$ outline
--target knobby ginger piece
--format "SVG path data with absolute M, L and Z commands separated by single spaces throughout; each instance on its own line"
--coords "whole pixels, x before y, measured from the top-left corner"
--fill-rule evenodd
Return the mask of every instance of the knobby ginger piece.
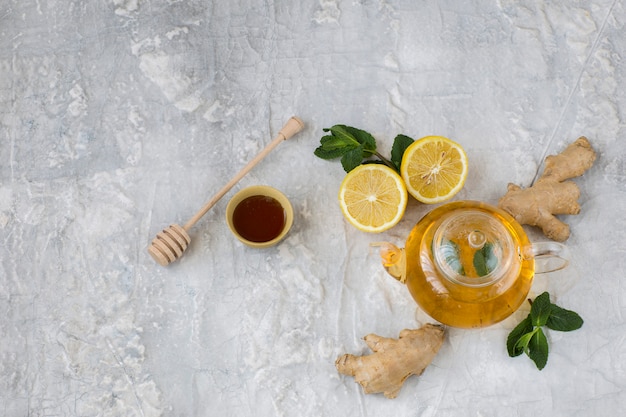
M 507 193 L 499 200 L 498 206 L 513 216 L 518 223 L 539 227 L 548 238 L 562 242 L 568 239 L 570 232 L 569 226 L 554 216 L 561 214 L 579 214 L 580 208 L 578 201 L 580 194 L 578 186 L 572 181 L 564 180 L 580 176 L 592 166 L 596 158 L 596 154 L 586 137 L 580 137 L 559 154 L 548 156 L 545 161 L 545 168 L 541 177 L 530 187 L 524 189 L 514 184 L 509 184 Z
M 431 362 L 439 350 L 444 340 L 444 329 L 442 325 L 426 324 L 419 329 L 412 330 L 406 329 L 401 332 L 398 339 L 386 338 L 373 334 L 366 335 L 364 339 L 367 345 L 374 353 L 369 355 L 357 356 L 346 354 L 338 358 L 335 363 L 337 370 L 342 374 L 352 376 L 363 388 L 365 393 L 382 393 L 388 398 L 396 398 L 405 380 L 412 375 L 421 375 L 424 370 Z

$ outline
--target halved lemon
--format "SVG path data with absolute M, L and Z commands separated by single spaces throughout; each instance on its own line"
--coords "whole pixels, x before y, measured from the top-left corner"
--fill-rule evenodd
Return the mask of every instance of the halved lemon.
M 398 223 L 404 214 L 408 200 L 408 196 L 405 184 L 400 175 L 392 169 L 384 165 L 378 164 L 364 164 L 350 171 L 341 183 L 338 197 L 341 209 L 346 219 L 354 226 L 362 231 L 376 233 L 384 231 L 392 227 Z
M 468 163 L 465 151 L 459 144 L 447 138 L 440 136 L 427 136 L 416 141 L 407 148 L 402 158 L 401 169 L 401 175 L 406 184 L 407 191 L 420 202 L 431 204 L 445 201 L 451 198 L 461 190 L 467 177 Z

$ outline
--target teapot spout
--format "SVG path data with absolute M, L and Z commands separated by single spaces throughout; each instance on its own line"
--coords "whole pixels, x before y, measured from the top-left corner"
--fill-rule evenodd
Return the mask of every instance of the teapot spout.
M 379 247 L 379 253 L 381 257 L 382 263 L 387 273 L 402 283 L 405 283 L 407 275 L 406 274 L 406 256 L 404 248 L 399 248 L 394 244 L 387 242 L 373 242 L 369 246 Z

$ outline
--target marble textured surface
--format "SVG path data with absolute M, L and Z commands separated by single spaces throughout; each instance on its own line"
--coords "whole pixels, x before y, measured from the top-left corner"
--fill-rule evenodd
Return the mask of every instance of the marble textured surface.
M 626 179 L 625 6 L 622 0 L 555 2 L 533 1 L 281 0 L 110 0 L 102 1 L 0 1 L 0 312 L 0 414 L 6 416 L 534 416 L 614 416 L 626 408 Z M 570 269 L 536 280 L 533 293 L 548 288 L 557 302 L 580 313 L 586 321 L 581 331 L 550 335 L 551 351 L 547 367 L 539 373 L 528 359 L 507 357 L 504 339 L 523 313 L 483 330 L 451 330 L 437 358 L 421 377 L 409 378 L 396 400 L 364 394 L 351 378 L 339 377 L 333 365 L 338 354 L 367 352 L 361 337 L 372 332 L 388 337 L 430 320 L 416 306 L 404 287 L 386 275 L 368 244 L 379 239 L 402 244 L 411 226 L 431 208 L 412 202 L 401 224 L 377 237 L 360 232 L 345 223 L 335 199 L 343 174 L 340 164 L 312 156 L 324 128 L 341 122 L 370 131 L 385 154 L 398 132 L 417 138 L 430 134 L 450 136 L 467 148 L 470 176 L 458 198 L 496 202 L 510 182 L 531 185 L 546 155 L 558 152 L 580 135 L 587 136 L 599 154 L 594 168 L 576 181 L 581 189 L 582 214 L 564 218 L 572 226 Z M 181 261 L 165 269 L 155 264 L 145 251 L 151 238 L 170 222 L 183 223 L 270 140 L 292 114 L 304 119 L 307 129 L 278 148 L 234 188 L 266 183 L 286 192 L 295 207 L 295 225 L 286 240 L 270 250 L 247 249 L 230 234 L 223 217 L 228 194 L 191 230 L 192 244 Z

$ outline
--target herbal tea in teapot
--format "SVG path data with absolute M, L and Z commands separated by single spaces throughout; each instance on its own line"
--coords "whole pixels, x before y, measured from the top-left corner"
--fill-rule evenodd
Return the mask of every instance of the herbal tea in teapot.
M 502 320 L 514 312 L 526 298 L 531 286 L 534 273 L 548 271 L 535 271 L 535 256 L 538 246 L 531 244 L 523 229 L 511 216 L 499 209 L 484 203 L 471 201 L 461 201 L 442 205 L 423 217 L 410 233 L 403 250 L 387 243 L 380 244 L 383 263 L 389 273 L 406 283 L 411 294 L 423 310 L 436 320 L 448 325 L 467 328 L 487 326 Z M 566 265 L 562 261 L 557 269 L 561 268 Z

